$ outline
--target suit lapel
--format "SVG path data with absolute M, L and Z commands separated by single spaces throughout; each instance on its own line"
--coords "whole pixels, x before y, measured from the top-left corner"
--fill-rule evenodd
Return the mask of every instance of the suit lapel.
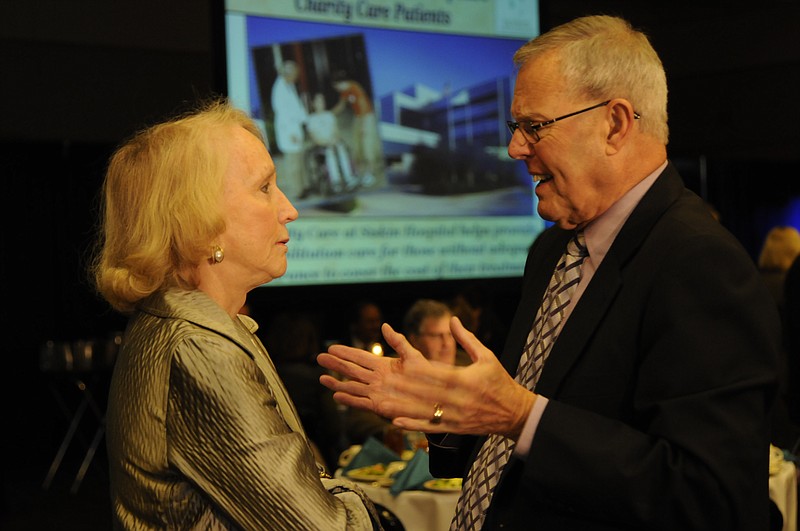
M 559 334 L 545 363 L 536 391 L 548 397 L 555 397 L 559 386 L 579 357 L 596 327 L 606 313 L 616 294 L 622 285 L 619 266 L 609 264 L 610 252 L 606 257 Z

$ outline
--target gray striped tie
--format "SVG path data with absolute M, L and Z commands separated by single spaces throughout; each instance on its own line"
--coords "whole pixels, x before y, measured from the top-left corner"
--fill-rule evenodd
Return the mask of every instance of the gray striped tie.
M 580 279 L 582 263 L 588 254 L 582 231 L 578 231 L 569 242 L 552 276 L 528 337 L 516 374 L 515 380 L 530 390 L 534 389 L 539 379 L 544 363 L 561 328 L 564 312 Z M 492 494 L 504 467 L 512 454 L 515 442 L 503 436 L 491 434 L 483 444 L 464 483 L 464 487 L 457 504 L 456 512 L 449 531 L 471 531 L 480 529 L 491 501 Z

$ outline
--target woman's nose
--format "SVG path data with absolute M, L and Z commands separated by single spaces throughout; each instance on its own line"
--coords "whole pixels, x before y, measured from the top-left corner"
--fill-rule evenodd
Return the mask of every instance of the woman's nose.
M 286 213 L 281 217 L 285 217 L 287 223 L 295 220 L 298 218 L 299 214 L 295 207 L 284 193 L 281 190 L 280 193 L 285 204 L 281 205 L 281 211 Z

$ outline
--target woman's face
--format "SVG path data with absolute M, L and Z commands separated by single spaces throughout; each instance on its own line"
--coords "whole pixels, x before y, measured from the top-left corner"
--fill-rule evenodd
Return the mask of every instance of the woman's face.
M 226 223 L 226 229 L 219 239 L 224 252 L 224 264 L 230 273 L 229 278 L 238 283 L 244 283 L 247 291 L 283 275 L 286 271 L 289 234 L 286 224 L 297 218 L 298 212 L 277 185 L 275 165 L 265 146 L 253 135 L 242 127 L 236 127 L 228 138 L 231 152 L 223 187 L 223 213 Z

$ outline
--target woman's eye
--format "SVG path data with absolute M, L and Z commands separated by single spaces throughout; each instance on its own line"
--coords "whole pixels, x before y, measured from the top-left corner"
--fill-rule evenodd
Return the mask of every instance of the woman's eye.
M 261 191 L 264 193 L 269 193 L 270 189 L 270 184 L 266 184 L 261 187 Z

